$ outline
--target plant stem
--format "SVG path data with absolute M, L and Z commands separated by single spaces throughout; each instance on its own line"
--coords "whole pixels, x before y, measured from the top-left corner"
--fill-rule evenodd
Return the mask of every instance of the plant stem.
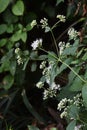
M 87 83 L 87 81 L 82 78 L 79 74 L 74 71 L 75 70 L 71 68 L 73 67 L 71 67 L 66 63 L 62 61 L 62 60 L 51 53 L 47 51 L 42 48 L 39 49 L 47 53 L 48 54 L 49 54 L 53 57 L 58 61 L 59 61 L 70 69 L 79 79 L 85 83 Z
M 52 30 L 51 28 L 50 31 L 52 35 L 55 46 L 57 53 L 58 56 L 59 54 L 58 53 L 58 49 L 56 41 Z
M 61 22 L 59 21 L 55 23 L 51 28 L 52 31 L 57 25 L 58 24 Z

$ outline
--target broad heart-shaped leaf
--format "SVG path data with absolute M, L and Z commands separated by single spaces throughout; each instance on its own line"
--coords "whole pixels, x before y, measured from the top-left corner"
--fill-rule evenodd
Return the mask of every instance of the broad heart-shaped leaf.
M 12 75 L 8 75 L 4 77 L 3 82 L 4 85 L 3 86 L 4 89 L 9 90 L 7 89 L 11 88 L 12 84 L 13 86 L 14 81 L 14 77 Z
M 82 96 L 85 103 L 86 108 L 87 106 L 87 83 L 83 86 L 82 91 Z
M 56 5 L 61 4 L 59 3 L 64 2 L 64 0 L 57 0 L 57 1 Z
M 1 24 L 0 27 L 0 34 L 1 34 L 5 33 L 7 29 L 7 25 L 5 24 Z
M 28 130 L 40 130 L 40 129 L 34 126 L 30 125 L 28 126 Z
M 67 130 L 74 130 L 76 125 L 76 120 L 74 120 L 70 122 L 66 129 Z
M 14 6 L 13 4 L 12 10 L 13 14 L 19 16 L 23 15 L 24 11 L 24 4 L 22 0 L 18 0 Z
M 0 0 L 0 13 L 1 13 L 6 9 L 10 2 L 10 0 Z
M 71 87 L 70 85 L 70 90 L 73 91 L 81 91 L 83 86 L 83 84 L 82 80 L 77 77 L 76 77 L 74 81 L 73 80 Z

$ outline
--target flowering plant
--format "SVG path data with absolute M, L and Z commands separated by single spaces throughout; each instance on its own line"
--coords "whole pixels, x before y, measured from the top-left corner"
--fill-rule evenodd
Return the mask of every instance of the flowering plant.
M 48 19 L 44 18 L 40 20 L 40 24 L 39 26 L 35 19 L 32 21 L 31 25 L 34 29 L 34 26 L 40 27 L 45 30 L 45 33 L 50 32 L 52 36 L 54 45 L 56 50 L 56 52 L 54 51 L 48 51 L 42 47 L 44 43 L 42 38 L 37 39 L 33 42 L 31 44 L 32 49 L 32 53 L 36 54 L 37 55 L 36 59 L 35 57 L 32 58 L 30 53 L 29 59 L 38 61 L 42 60 L 41 61 L 39 68 L 40 69 L 42 73 L 42 77 L 39 79 L 41 80 L 36 83 L 36 87 L 39 89 L 43 89 L 43 100 L 45 100 L 49 98 L 55 98 L 59 101 L 57 110 L 61 112 L 60 116 L 61 118 L 65 118 L 70 122 L 66 129 L 69 130 L 74 130 L 78 129 L 79 130 L 82 128 L 87 128 L 87 124 L 86 123 L 81 116 L 82 112 L 86 112 L 87 102 L 87 98 L 86 100 L 87 94 L 86 96 L 87 88 L 87 76 L 86 61 L 87 57 L 86 54 L 86 50 L 84 50 L 84 43 L 83 45 L 80 41 L 80 38 L 79 31 L 77 31 L 72 27 L 68 28 L 67 33 L 68 39 L 65 43 L 65 41 L 60 41 L 58 44 L 56 40 L 53 32 L 56 27 L 62 22 L 64 23 L 66 20 L 65 16 L 61 15 L 57 15 L 58 20 L 51 28 L 48 23 Z M 17 56 L 17 60 L 18 64 L 24 64 L 24 66 L 27 65 L 27 58 L 24 57 L 23 60 L 20 56 L 20 52 L 19 54 L 20 49 L 18 48 L 16 48 L 15 52 Z M 58 79 L 60 75 L 63 75 L 63 73 L 67 73 L 67 81 L 63 86 L 58 82 L 57 84 L 56 79 Z M 44 53 L 40 55 L 39 55 L 38 51 L 40 51 Z M 85 19 L 81 19 L 77 22 L 79 22 Z M 84 72 L 83 74 L 82 70 L 83 68 Z

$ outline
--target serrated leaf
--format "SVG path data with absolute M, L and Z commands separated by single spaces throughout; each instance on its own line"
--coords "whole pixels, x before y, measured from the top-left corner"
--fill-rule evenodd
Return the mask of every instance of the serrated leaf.
M 28 126 L 28 130 L 40 130 L 40 129 L 34 126 L 30 125 Z
M 13 86 L 14 81 L 14 77 L 10 75 L 8 75 L 4 77 L 3 82 L 3 88 L 7 90 L 10 88 L 11 88 L 12 84 Z
M 76 120 L 74 120 L 70 122 L 66 129 L 67 130 L 74 130 L 76 125 Z
M 56 5 L 61 4 L 59 3 L 64 2 L 64 0 L 57 0 L 57 1 Z
M 0 27 L 0 34 L 1 34 L 5 33 L 7 29 L 7 25 L 5 24 L 1 24 Z
M 87 106 L 87 84 L 85 84 L 82 89 L 82 96 L 85 103 L 86 108 Z
M 0 13 L 2 13 L 8 6 L 10 2 L 10 0 L 0 0 Z
M 19 0 L 18 0 L 14 6 L 12 7 L 12 11 L 14 15 L 20 16 L 23 15 L 24 11 L 24 5 L 23 1 Z

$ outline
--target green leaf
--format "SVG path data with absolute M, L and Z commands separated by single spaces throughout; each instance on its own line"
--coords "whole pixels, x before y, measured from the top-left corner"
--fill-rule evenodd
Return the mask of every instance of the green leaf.
M 28 126 L 28 130 L 40 130 L 40 129 L 34 126 L 30 125 Z
M 1 34 L 5 33 L 7 29 L 7 25 L 5 24 L 1 24 L 0 27 L 0 34 Z
M 70 122 L 66 129 L 67 130 L 74 130 L 76 125 L 76 120 L 74 120 Z
M 7 33 L 13 33 L 14 27 L 13 29 L 13 24 L 11 24 L 7 26 L 7 31 L 6 29 Z
M 30 23 L 26 26 L 26 30 L 29 31 L 33 29 L 33 28 Z
M 0 0 L 0 13 L 1 13 L 6 9 L 10 2 L 10 0 Z
M 7 43 L 7 39 L 1 39 L 0 42 L 0 47 L 2 47 Z
M 70 118 L 77 119 L 79 111 L 78 107 L 75 105 L 71 105 L 73 106 L 70 106 L 69 114 Z
M 11 41 L 15 42 L 20 40 L 21 39 L 21 35 L 22 31 L 20 30 L 19 29 L 16 33 L 15 32 L 11 38 Z
M 12 10 L 13 14 L 19 16 L 23 15 L 24 11 L 24 4 L 22 0 L 18 0 L 14 6 L 13 4 Z
M 57 0 L 56 6 L 57 5 L 58 5 L 62 2 L 64 2 L 64 0 Z
M 27 38 L 27 32 L 22 32 L 21 34 L 21 38 L 24 43 L 26 42 Z
M 16 61 L 14 60 L 13 59 L 10 63 L 10 72 L 12 75 L 13 77 L 15 75 L 16 67 Z
M 87 106 L 87 84 L 85 84 L 82 89 L 82 96 L 85 103 L 86 108 Z
M 82 60 L 87 60 L 87 52 L 83 55 Z
M 4 77 L 3 82 L 4 86 L 3 84 L 3 88 L 7 90 L 12 87 L 12 86 L 14 82 L 14 77 L 10 75 L 8 75 Z
M 36 71 L 37 66 L 36 62 L 33 62 L 31 66 L 31 70 L 32 72 Z
M 69 83 L 71 86 L 71 84 L 75 78 L 76 76 L 71 70 L 68 76 L 69 81 L 68 85 Z M 74 68 L 71 68 L 77 73 L 79 73 L 80 67 L 76 68 L 78 67 Z
M 58 74 L 65 70 L 67 67 L 66 65 L 62 63 L 62 65 L 60 66 Z M 72 60 L 72 58 L 68 58 L 63 62 L 66 63 L 68 65 L 70 65 Z
M 83 84 L 82 80 L 77 77 L 76 77 L 71 86 L 70 85 L 70 90 L 73 91 L 81 91 L 83 86 Z

